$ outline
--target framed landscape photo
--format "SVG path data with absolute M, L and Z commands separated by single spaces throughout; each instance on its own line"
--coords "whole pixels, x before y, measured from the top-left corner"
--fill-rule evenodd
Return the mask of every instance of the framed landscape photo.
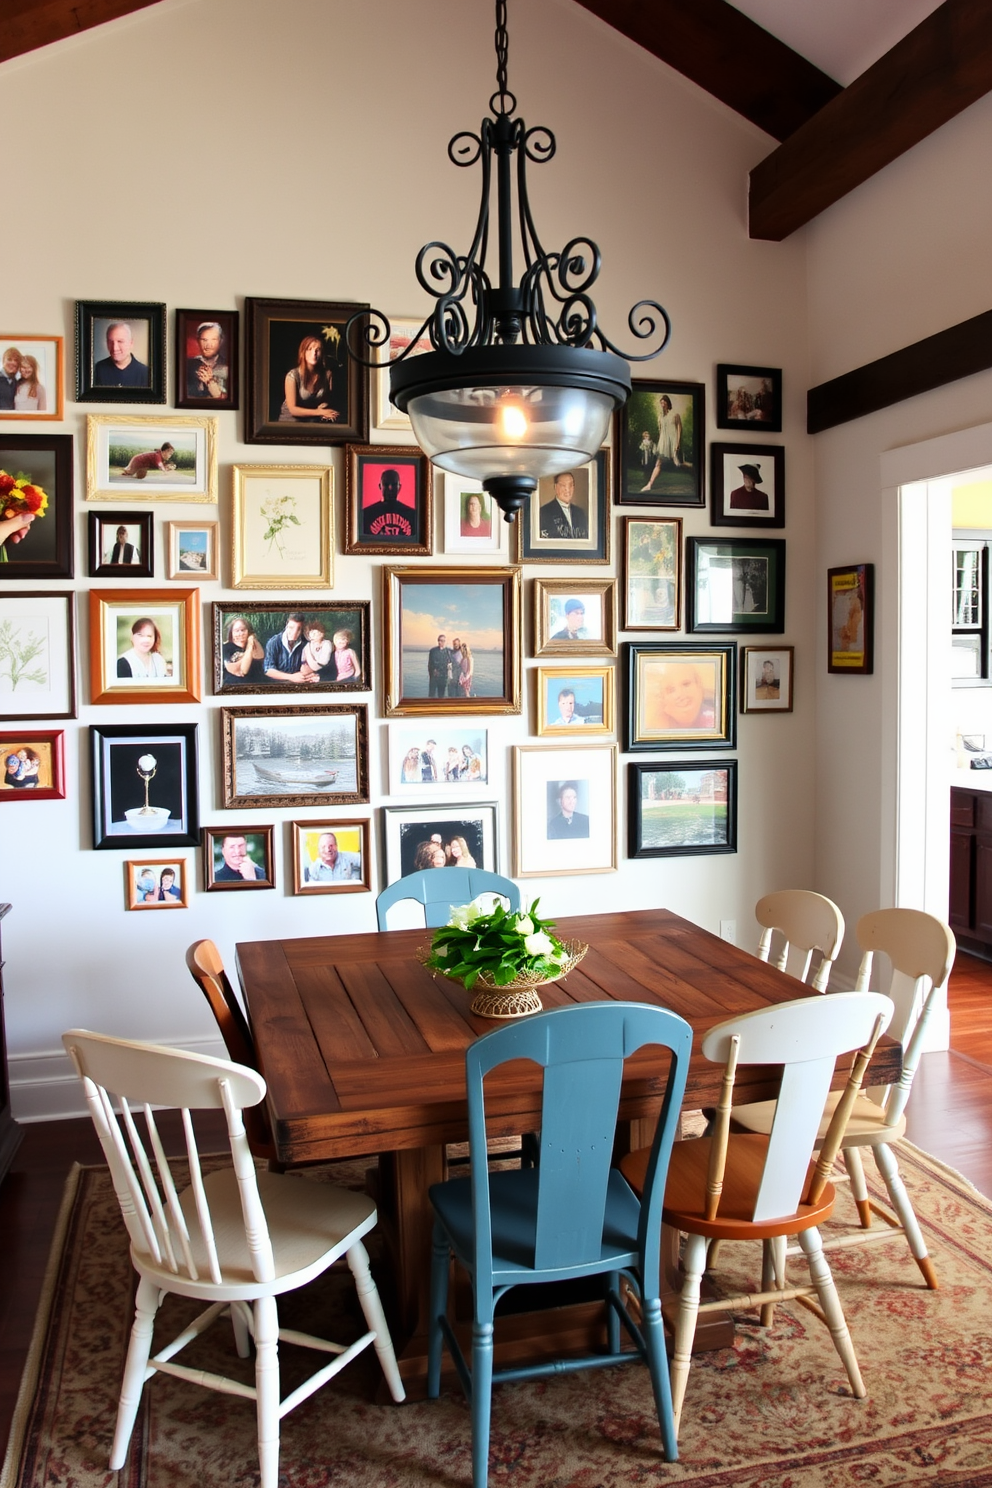
M 699 383 L 634 380 L 629 400 L 619 415 L 618 443 L 620 460 L 618 504 L 689 507 L 704 507 L 705 388 Z
M 610 525 L 611 450 L 603 448 L 591 462 L 553 476 L 543 476 L 516 521 L 518 562 L 606 564 L 610 559 Z
M 758 431 L 782 432 L 782 369 L 726 364 L 718 364 L 716 375 L 716 425 L 722 429 L 746 429 Z
M 628 855 L 632 858 L 733 853 L 737 851 L 737 761 L 731 760 L 628 764 Z
M 412 427 L 409 417 L 398 409 L 390 400 L 390 368 L 386 365 L 373 370 L 371 374 L 374 395 L 373 424 L 377 429 L 403 431 L 412 434 Z M 419 319 L 398 318 L 390 320 L 389 360 L 393 361 L 409 347 L 414 338 L 418 338 L 410 356 L 419 355 L 433 350 L 429 334 L 418 335 L 424 323 Z M 384 344 L 379 350 L 380 359 L 388 350 Z
M 273 889 L 275 885 L 273 838 L 273 825 L 253 825 L 244 827 L 231 826 L 205 827 L 203 833 L 203 857 L 204 887 L 206 891 Z
M 741 700 L 740 711 L 744 713 L 765 712 L 793 712 L 794 647 L 789 646 L 771 647 L 746 646 L 741 648 Z
M 239 317 L 236 311 L 197 310 L 177 309 L 175 313 L 175 407 L 214 412 L 237 409 L 239 405 Z
M 783 633 L 785 626 L 785 570 L 786 544 L 784 539 L 724 539 L 689 537 L 687 541 L 687 630 L 692 633 Z
M 165 403 L 166 305 L 154 302 L 76 301 L 76 402 Z
M 197 724 L 177 724 L 153 727 L 142 724 L 91 725 L 93 788 L 94 849 L 158 849 L 199 844 L 197 753 Z
M 455 474 L 438 472 L 443 477 L 444 509 L 443 515 L 444 551 L 449 553 L 506 554 L 508 547 L 507 535 L 509 526 L 490 494 L 484 490 L 481 483 Z
M 63 338 L 59 336 L 45 336 L 32 333 L 9 333 L 0 333 L 0 418 L 36 421 L 63 419 Z
M 89 573 L 91 577 L 114 577 L 125 580 L 153 577 L 154 561 L 153 513 L 148 512 L 89 512 L 88 520 Z
M 617 864 L 616 825 L 616 745 L 543 746 L 514 746 L 514 877 L 557 876 L 615 871 Z
M 0 593 L 0 721 L 72 719 L 76 716 L 74 621 L 74 593 L 18 591 Z
M 219 556 L 219 525 L 217 521 L 193 520 L 189 521 L 169 521 L 164 524 L 166 555 L 166 578 L 185 580 L 215 580 L 220 577 Z
M 130 590 L 91 589 L 89 595 L 91 703 L 96 704 L 140 704 L 150 702 L 198 702 L 201 696 L 200 597 L 196 589 Z
M 221 708 L 223 755 L 223 804 L 226 808 L 249 807 L 300 807 L 359 804 L 368 802 L 368 709 L 363 705 L 336 705 L 304 706 L 292 704 L 280 707 L 255 706 L 238 709 Z
M 417 448 L 408 446 L 352 445 L 347 449 L 346 506 L 344 551 L 349 554 L 430 555 L 433 551 L 432 465 Z
M 333 552 L 332 471 L 327 465 L 236 465 L 232 466 L 232 588 L 262 589 L 330 588 L 333 584 Z
M 71 435 L 31 434 L 24 435 L 4 433 L 0 435 L 0 521 L 7 520 L 6 513 L 31 521 L 0 547 L 0 580 L 73 577 L 73 439 Z
M 679 630 L 681 626 L 682 600 L 682 518 L 624 517 L 622 521 L 623 547 L 623 609 L 622 630 Z
M 368 819 L 296 822 L 292 823 L 293 895 L 366 892 L 371 890 L 371 861 Z
M 368 371 L 350 356 L 345 343 L 345 328 L 351 315 L 369 309 L 366 304 L 246 298 L 247 345 L 245 442 L 326 446 L 368 441 Z
M 384 609 L 385 712 L 387 716 L 520 713 L 521 634 L 520 568 L 453 567 L 384 568 Z
M 371 689 L 370 605 L 369 601 L 308 603 L 290 606 L 283 603 L 251 602 L 214 602 L 212 608 L 214 691 L 226 694 L 294 693 L 298 697 L 329 691 L 367 691 Z
M 488 730 L 476 725 L 452 725 L 440 720 L 419 728 L 391 725 L 389 729 L 389 794 L 422 796 L 438 790 L 448 793 L 474 786 L 484 787 L 489 785 Z
M 873 670 L 874 583 L 874 564 L 856 564 L 828 569 L 828 672 L 870 675 Z
M 626 643 L 628 703 L 625 744 L 626 750 L 696 749 L 735 748 L 736 739 L 736 644 L 676 643 Z
M 498 872 L 497 803 L 470 803 L 383 808 L 386 885 L 424 867 L 477 867 L 492 872 Z
M 127 860 L 124 865 L 125 891 L 125 905 L 128 910 L 150 910 L 188 907 L 187 862 L 181 858 Z
M 0 781 L 0 802 L 23 800 L 60 800 L 65 798 L 65 785 L 63 731 L 39 730 L 30 728 L 20 732 L 5 730 L 0 733 L 0 763 L 2 770 Z
M 616 581 L 612 579 L 589 579 L 584 576 L 573 581 L 536 579 L 533 584 L 535 656 L 616 655 Z
M 87 420 L 87 501 L 165 501 L 191 503 L 216 503 L 217 492 L 216 418 L 189 415 L 170 417 L 88 415 Z
M 612 665 L 598 666 L 588 664 L 574 667 L 538 667 L 535 671 L 537 698 L 537 722 L 536 731 L 539 736 L 581 733 L 583 737 L 613 733 L 615 729 L 614 690 L 614 669 Z
M 738 444 L 711 444 L 711 522 L 716 526 L 781 528 L 785 523 L 785 452 L 783 446 Z

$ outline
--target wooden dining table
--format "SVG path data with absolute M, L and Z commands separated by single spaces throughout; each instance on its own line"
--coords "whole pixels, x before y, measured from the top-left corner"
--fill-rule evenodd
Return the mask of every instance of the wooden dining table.
M 499 1025 L 470 1013 L 471 995 L 461 985 L 433 975 L 420 964 L 430 932 L 409 930 L 240 943 L 236 961 L 259 1057 L 278 1156 L 289 1165 L 376 1154 L 379 1158 L 377 1203 L 390 1261 L 386 1292 L 392 1291 L 394 1336 L 404 1378 L 414 1389 L 424 1376 L 432 1217 L 427 1188 L 447 1176 L 446 1145 L 468 1139 L 464 1055 L 467 1044 Z M 679 1012 L 694 1028 L 694 1041 L 683 1111 L 716 1105 L 723 1071 L 698 1052 L 709 1028 L 729 1017 L 805 995 L 797 981 L 664 908 L 560 918 L 555 933 L 588 944 L 588 954 L 566 979 L 540 989 L 545 1008 L 605 1000 L 653 1003 Z M 553 1330 L 561 1353 L 587 1348 L 601 1324 L 601 1307 L 578 1303 L 554 1311 L 509 1316 L 497 1342 L 498 1364 L 532 1357 Z M 496 1071 L 487 1081 L 487 1125 L 492 1138 L 540 1129 L 540 1071 L 519 1061 Z M 617 1153 L 649 1143 L 660 1106 L 661 1079 L 657 1051 L 644 1050 L 627 1061 L 619 1114 Z M 879 1041 L 866 1084 L 891 1084 L 901 1070 L 901 1047 L 888 1038 Z M 776 1095 L 774 1071 L 741 1068 L 735 1094 L 744 1102 Z M 699 1346 L 717 1347 L 728 1341 L 727 1324 L 718 1319 L 699 1335 Z

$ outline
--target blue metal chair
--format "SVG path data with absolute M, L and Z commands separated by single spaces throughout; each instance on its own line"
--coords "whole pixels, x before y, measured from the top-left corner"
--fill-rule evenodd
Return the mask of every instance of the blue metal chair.
M 621 1320 L 649 1368 L 666 1461 L 677 1460 L 677 1447 L 659 1294 L 661 1214 L 666 1175 L 686 1083 L 692 1039 L 690 1024 L 674 1013 L 654 1006 L 630 1003 L 591 1003 L 556 1009 L 499 1029 L 475 1042 L 465 1051 L 471 1152 L 486 1152 L 484 1077 L 497 1066 L 523 1057 L 544 1067 L 539 1163 L 537 1168 L 490 1172 L 485 1162 L 473 1162 L 471 1175 L 432 1186 L 430 1196 L 435 1211 L 428 1358 L 428 1397 L 439 1395 L 443 1341 L 447 1342 L 472 1409 L 473 1488 L 487 1485 L 492 1383 L 630 1361 L 633 1355 L 619 1351 Z M 493 1372 L 493 1320 L 497 1302 L 513 1287 L 596 1275 L 607 1278 L 607 1352 Z M 641 1201 L 611 1161 L 625 1059 L 647 1043 L 672 1050 L 667 1076 L 659 1068 L 658 1085 L 664 1099 Z M 474 1289 L 471 1373 L 446 1316 L 451 1251 L 468 1273 Z M 621 1271 L 641 1294 L 641 1327 L 633 1321 L 619 1294 Z
M 387 930 L 386 915 L 391 905 L 404 900 L 413 900 L 424 906 L 427 928 L 437 928 L 447 923 L 452 906 L 466 904 L 483 892 L 496 892 L 509 900 L 508 912 L 520 911 L 521 905 L 521 892 L 512 880 L 483 869 L 453 867 L 427 869 L 409 874 L 388 886 L 377 898 L 376 907 L 379 930 Z

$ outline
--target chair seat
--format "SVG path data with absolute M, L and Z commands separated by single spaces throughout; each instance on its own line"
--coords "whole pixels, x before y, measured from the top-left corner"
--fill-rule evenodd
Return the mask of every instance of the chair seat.
M 903 1137 L 906 1127 L 905 1115 L 893 1123 L 888 1123 L 884 1109 L 865 1095 L 858 1094 L 844 1134 L 842 1146 L 872 1146 L 882 1142 L 889 1143 Z M 753 1133 L 770 1133 L 775 1110 L 775 1101 L 765 1101 L 733 1106 L 732 1112 L 733 1120 Z M 843 1092 L 833 1090 L 828 1096 L 817 1136 L 818 1143 L 824 1139 L 834 1112 Z

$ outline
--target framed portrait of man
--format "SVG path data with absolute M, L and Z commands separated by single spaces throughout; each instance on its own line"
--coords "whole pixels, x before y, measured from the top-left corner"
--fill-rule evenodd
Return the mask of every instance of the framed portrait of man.
M 122 403 L 165 403 L 165 364 L 166 308 L 165 303 L 131 302 L 76 301 L 76 400 L 80 402 Z
M 207 892 L 247 889 L 271 889 L 275 887 L 273 839 L 275 828 L 271 825 L 232 826 L 226 824 L 221 827 L 206 827 L 203 834 L 204 886 Z
M 236 311 L 177 309 L 175 323 L 175 407 L 204 411 L 236 410 L 239 406 L 239 317 Z
M 514 877 L 553 876 L 614 871 L 617 865 L 616 830 L 616 745 L 514 746 Z
M 433 551 L 433 496 L 431 463 L 415 446 L 350 446 L 347 452 L 345 552 L 390 555 L 430 555 Z
M 604 448 L 588 463 L 541 479 L 517 521 L 518 562 L 605 564 L 610 560 L 610 516 L 611 450 Z
M 369 892 L 371 887 L 370 831 L 368 818 L 293 822 L 293 894 L 298 895 Z

